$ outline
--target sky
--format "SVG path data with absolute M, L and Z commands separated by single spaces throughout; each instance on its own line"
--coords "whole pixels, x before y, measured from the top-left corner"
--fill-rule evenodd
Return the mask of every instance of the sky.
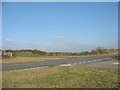
M 77 52 L 91 50 L 97 48 L 95 47 L 113 48 L 117 48 L 118 46 L 118 3 L 116 2 L 65 2 L 61 3 L 49 2 L 30 2 L 20 2 L 3 2 L 2 5 L 2 35 L 2 48 L 5 49 L 38 49 L 43 51 L 54 52 L 60 51 L 65 52 Z
M 2 48 L 2 4 L 0 2 L 0 51 Z

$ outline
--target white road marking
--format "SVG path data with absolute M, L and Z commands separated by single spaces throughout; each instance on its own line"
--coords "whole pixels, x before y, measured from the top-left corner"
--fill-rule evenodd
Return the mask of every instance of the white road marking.
M 109 59 L 111 58 L 105 58 L 103 59 L 98 59 L 85 62 L 81 62 L 68 64 L 62 64 L 58 66 L 68 66 L 77 65 L 79 63 L 80 64 L 90 62 L 99 61 Z M 112 63 L 115 64 L 119 64 L 117 63 Z
M 71 64 L 62 64 L 59 66 L 71 66 Z
M 116 62 L 118 63 L 112 63 L 115 64 L 120 64 L 120 63 Z

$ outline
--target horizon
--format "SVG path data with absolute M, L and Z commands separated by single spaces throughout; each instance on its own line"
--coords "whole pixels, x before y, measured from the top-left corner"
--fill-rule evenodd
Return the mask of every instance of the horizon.
M 37 49 L 8 49 L 0 50 L 0 51 L 4 51 L 8 50 L 17 51 L 27 50 L 31 50 L 34 51 L 35 50 L 48 53 L 77 53 L 86 52 L 90 52 L 94 50 L 96 50 L 96 47 L 95 49 L 83 51 L 76 52 L 66 51 L 62 52 L 64 51 L 53 51 L 55 52 L 51 51 L 44 51 Z M 120 50 L 120 49 L 110 48 L 106 48 L 100 47 L 101 49 L 106 50 Z
M 2 11 L 3 23 L 3 28 L 2 49 L 37 49 L 42 51 L 51 52 L 74 52 L 89 51 L 95 49 L 96 47 L 100 47 L 117 49 L 118 47 L 118 3 L 116 2 L 101 2 L 103 3 L 91 2 L 92 3 L 82 2 L 74 2 L 52 3 L 54 2 L 49 3 L 45 2 L 45 3 L 41 2 L 37 3 L 30 2 L 32 3 L 25 2 L 21 3 L 6 2 L 3 2 L 2 7 L 3 13 Z

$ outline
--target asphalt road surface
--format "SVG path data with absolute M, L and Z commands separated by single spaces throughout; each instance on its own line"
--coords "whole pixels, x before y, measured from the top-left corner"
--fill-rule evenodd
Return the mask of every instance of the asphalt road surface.
M 80 63 L 82 65 L 86 63 L 91 63 L 107 60 L 109 60 L 113 57 L 111 56 L 96 56 L 98 57 L 93 57 L 79 58 L 70 58 L 55 60 L 46 60 L 38 62 L 30 62 L 24 63 L 10 64 L 3 64 L 2 67 L 3 72 L 5 70 L 10 70 L 23 69 L 28 68 L 41 67 L 56 66 L 65 66 L 65 65 L 69 66 L 73 64 L 77 64 Z

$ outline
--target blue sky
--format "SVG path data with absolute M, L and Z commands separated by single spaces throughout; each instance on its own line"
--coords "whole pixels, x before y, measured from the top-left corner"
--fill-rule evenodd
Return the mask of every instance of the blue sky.
M 114 2 L 109 3 L 111 2 L 96 3 L 98 2 L 85 3 L 81 2 L 77 3 L 68 3 L 70 2 L 64 3 L 39 3 L 12 3 L 9 2 L 5 3 L 5 2 L 1 5 L 3 5 L 2 9 L 3 11 L 2 15 L 3 19 L 2 23 L 3 25 L 3 49 L 39 49 L 45 51 L 57 51 L 76 52 L 90 50 L 91 50 L 99 46 L 101 46 L 107 48 L 117 48 L 118 44 L 117 38 L 118 36 L 118 4 Z

